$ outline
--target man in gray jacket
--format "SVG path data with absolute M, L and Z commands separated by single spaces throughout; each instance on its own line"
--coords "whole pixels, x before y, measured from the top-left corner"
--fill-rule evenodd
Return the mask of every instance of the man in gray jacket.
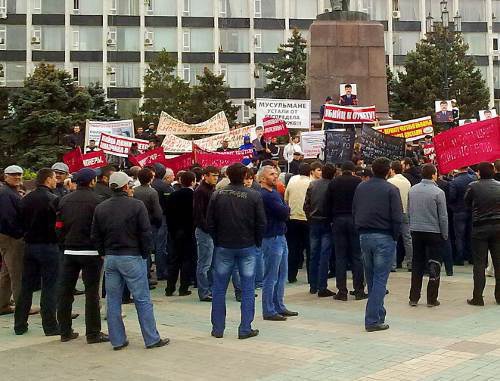
M 411 286 L 409 300 L 410 306 L 417 306 L 420 297 L 424 272 L 428 267 L 429 275 L 429 280 L 427 288 L 427 307 L 437 306 L 441 303 L 437 300 L 440 280 L 440 273 L 444 243 L 448 237 L 448 221 L 445 194 L 436 184 L 437 172 L 435 165 L 427 164 L 422 167 L 422 181 L 410 189 L 408 210 L 413 246 L 413 252 Z

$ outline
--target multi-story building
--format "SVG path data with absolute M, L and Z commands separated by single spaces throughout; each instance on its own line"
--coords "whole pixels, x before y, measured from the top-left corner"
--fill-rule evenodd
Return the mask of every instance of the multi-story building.
M 266 78 L 257 65 L 272 58 L 280 44 L 287 40 L 294 28 L 298 28 L 308 39 L 308 28 L 317 15 L 330 8 L 330 0 L 0 0 L 0 86 L 11 88 L 22 86 L 24 78 L 42 61 L 51 63 L 70 72 L 81 85 L 99 81 L 106 90 L 109 98 L 116 99 L 118 112 L 123 116 L 128 116 L 137 111 L 141 101 L 140 94 L 143 87 L 143 76 L 149 62 L 164 48 L 177 57 L 178 75 L 191 84 L 196 84 L 196 77 L 206 66 L 215 72 L 224 73 L 233 102 L 240 106 L 240 122 L 249 119 L 251 111 L 244 104 L 245 100 L 262 96 Z M 393 70 L 401 70 L 406 55 L 425 34 L 426 18 L 430 12 L 435 18 L 440 18 L 440 0 L 351 0 L 351 9 L 368 12 L 372 19 L 384 23 L 387 61 Z M 452 17 L 458 11 L 462 18 L 463 34 L 489 87 L 492 105 L 500 103 L 500 54 L 498 40 L 500 33 L 500 0 L 448 0 L 448 8 Z

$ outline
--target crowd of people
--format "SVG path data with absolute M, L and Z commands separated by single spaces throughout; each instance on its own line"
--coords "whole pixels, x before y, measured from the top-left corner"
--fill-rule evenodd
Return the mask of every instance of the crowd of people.
M 283 173 L 272 156 L 261 156 L 248 167 L 239 162 L 223 168 L 193 166 L 177 173 L 159 163 L 142 168 L 133 166 L 125 172 L 109 166 L 94 170 L 86 167 L 71 175 L 65 163 L 38 170 L 35 189 L 27 191 L 23 184 L 23 169 L 15 164 L 5 168 L 0 193 L 0 249 L 2 260 L 0 276 L 0 314 L 14 314 L 13 330 L 18 336 L 27 332 L 29 315 L 38 312 L 32 305 L 33 293 L 41 288 L 40 308 L 43 330 L 46 336 L 59 335 L 62 343 L 79 337 L 72 327 L 72 306 L 80 273 L 85 287 L 85 319 L 87 344 L 109 342 L 116 351 L 128 345 L 122 314 L 122 303 L 134 302 L 146 348 L 168 345 L 169 339 L 160 337 L 156 325 L 150 293 L 161 281 L 166 281 L 165 296 L 190 296 L 195 286 L 199 301 L 211 303 L 212 337 L 223 338 L 225 328 L 227 288 L 232 279 L 236 299 L 241 303 L 241 322 L 237 335 L 242 340 L 260 334 L 252 325 L 255 313 L 256 289 L 262 289 L 262 316 L 264 320 L 283 321 L 300 314 L 287 308 L 285 301 L 285 284 L 297 282 L 299 271 L 304 266 L 310 294 L 343 302 L 367 299 L 364 328 L 369 332 L 388 329 L 384 304 L 390 272 L 402 268 L 412 273 L 408 304 L 418 306 L 424 275 L 428 276 L 426 303 L 430 308 L 438 306 L 442 262 L 448 276 L 453 276 L 453 266 L 461 266 L 467 261 L 473 264 L 473 293 L 467 304 L 484 306 L 485 270 L 492 265 L 496 281 L 495 300 L 500 303 L 500 161 L 463 168 L 442 177 L 432 163 L 424 163 L 417 149 L 409 148 L 406 157 L 396 161 L 378 157 L 367 167 L 356 150 L 353 160 L 337 165 L 303 161 L 295 139 L 285 151 L 294 158 Z M 109 336 L 101 331 L 101 291 L 106 303 L 106 316 Z M 347 272 L 352 271 L 353 290 L 349 290 Z M 260 145 L 261 153 L 270 154 L 268 145 Z M 327 284 L 334 276 L 336 291 Z

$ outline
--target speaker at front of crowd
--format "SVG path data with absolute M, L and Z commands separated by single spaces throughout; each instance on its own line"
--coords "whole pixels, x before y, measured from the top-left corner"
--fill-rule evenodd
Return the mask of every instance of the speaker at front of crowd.
M 346 161 L 351 160 L 353 154 L 355 139 L 355 133 L 354 129 L 349 129 L 345 131 L 341 131 L 329 130 L 325 131 L 326 138 L 325 149 L 325 163 L 340 164 Z
M 361 148 L 365 163 L 369 164 L 377 158 L 380 157 L 385 157 L 391 160 L 399 160 L 404 157 L 405 151 L 405 139 L 391 136 L 385 134 L 377 131 L 368 125 L 363 125 L 361 135 L 361 142 L 362 148 Z

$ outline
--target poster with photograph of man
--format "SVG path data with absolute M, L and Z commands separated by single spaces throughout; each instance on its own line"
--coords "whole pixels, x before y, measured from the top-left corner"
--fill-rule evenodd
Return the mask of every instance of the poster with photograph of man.
M 463 126 L 463 125 L 472 123 L 477 122 L 477 119 L 475 118 L 470 118 L 466 119 L 461 119 L 459 122 L 459 126 Z
M 340 94 L 339 105 L 344 106 L 359 106 L 357 88 L 357 84 L 350 83 L 346 83 L 344 84 L 340 84 L 339 92 Z
M 491 119 L 497 116 L 497 114 L 496 109 L 491 109 L 489 110 L 483 110 L 479 111 L 479 117 L 480 121 Z
M 439 101 L 435 101 L 435 121 L 438 123 L 452 123 L 454 120 L 453 112 L 452 110 L 453 108 L 451 100 L 443 100 Z

